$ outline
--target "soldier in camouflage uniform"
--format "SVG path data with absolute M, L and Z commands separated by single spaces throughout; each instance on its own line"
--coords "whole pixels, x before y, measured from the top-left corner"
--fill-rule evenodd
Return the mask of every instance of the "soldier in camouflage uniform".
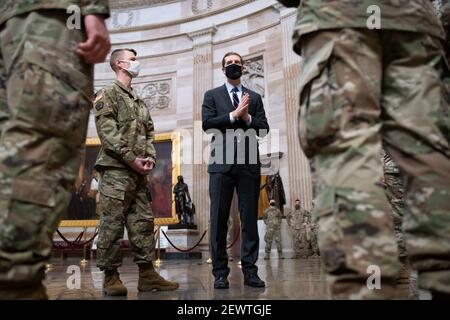
M 301 203 L 299 199 L 296 199 L 294 207 L 294 210 L 291 210 L 286 217 L 287 223 L 291 231 L 293 243 L 293 248 L 294 252 L 293 259 L 297 259 L 305 255 L 301 253 L 304 251 L 302 250 L 303 246 L 301 239 L 301 231 L 304 218 L 309 213 L 301 207 Z
M 103 62 L 110 48 L 109 36 L 103 20 L 109 16 L 107 0 L 2 0 L 0 6 L 0 122 L 1 141 L 0 146 L 0 299 L 48 299 L 43 283 L 46 262 L 50 258 L 53 234 L 68 206 L 82 157 L 93 90 L 92 63 Z M 66 26 L 67 14 L 66 9 L 71 5 L 78 5 L 81 10 L 81 28 L 70 30 Z
M 294 34 L 294 50 L 304 58 L 300 87 L 299 136 L 302 147 L 308 157 L 315 157 L 323 189 L 317 196 L 313 214 L 319 225 L 319 245 L 322 259 L 325 265 L 332 295 L 336 298 L 390 298 L 395 296 L 395 283 L 400 266 L 389 204 L 379 183 L 383 173 L 380 157 L 381 140 L 385 141 L 387 150 L 405 174 L 405 204 L 407 208 L 404 223 L 406 245 L 412 267 L 419 272 L 419 287 L 433 291 L 433 295 L 450 294 L 450 168 L 449 126 L 448 103 L 440 102 L 443 61 L 442 48 L 443 31 L 429 0 L 359 0 L 343 0 L 337 1 L 307 0 L 282 0 L 285 5 L 298 7 L 298 16 Z M 367 286 L 368 268 L 375 264 L 381 269 L 381 290 L 370 290 Z M 377 20 L 382 30 L 370 30 L 367 25 L 377 27 Z M 381 13 L 381 19 L 377 19 L 376 12 Z
M 106 273 L 102 291 L 107 295 L 115 296 L 127 294 L 127 289 L 122 283 L 117 270 L 122 264 L 120 245 L 126 225 L 134 256 L 134 261 L 139 267 L 138 291 L 173 290 L 178 289 L 178 283 L 165 280 L 155 271 L 152 262 L 155 250 L 154 231 L 154 216 L 149 204 L 147 176 L 151 171 L 156 161 L 156 152 L 153 144 L 154 138 L 154 125 L 148 109 L 145 103 L 131 86 L 131 80 L 139 74 L 139 63 L 136 59 L 136 51 L 132 49 L 117 49 L 112 52 L 110 62 L 112 68 L 116 74 L 116 80 L 110 85 L 98 92 L 94 105 L 96 128 L 102 144 L 96 163 L 96 168 L 101 174 L 99 189 L 100 195 L 100 215 L 99 238 L 97 244 L 97 266 Z
M 276 206 L 276 200 L 270 200 L 270 207 L 266 208 L 263 216 L 264 222 L 266 226 L 266 230 L 264 239 L 266 243 L 265 250 L 265 255 L 264 259 L 266 260 L 270 259 L 270 254 L 273 241 L 275 242 L 277 248 L 278 254 L 279 259 L 283 259 L 281 236 L 281 225 L 283 216 L 280 210 Z

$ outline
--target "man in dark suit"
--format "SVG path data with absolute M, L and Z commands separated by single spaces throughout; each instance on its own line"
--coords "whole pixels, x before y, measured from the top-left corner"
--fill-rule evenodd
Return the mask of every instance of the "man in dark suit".
M 222 70 L 228 79 L 224 85 L 206 92 L 204 98 L 202 109 L 203 130 L 213 134 L 211 146 L 211 156 L 208 168 L 210 176 L 210 184 L 209 188 L 211 203 L 210 213 L 211 217 L 211 251 L 213 266 L 213 274 L 215 278 L 214 288 L 225 289 L 229 287 L 227 277 L 229 273 L 228 260 L 226 249 L 227 226 L 234 189 L 237 191 L 242 231 L 241 254 L 241 263 L 244 276 L 244 284 L 253 287 L 264 287 L 265 283 L 258 276 L 256 262 L 258 258 L 259 240 L 257 225 L 259 191 L 260 187 L 260 164 L 257 137 L 266 135 L 269 129 L 261 96 L 241 85 L 240 79 L 243 69 L 243 59 L 238 53 L 230 52 L 225 55 L 222 61 Z

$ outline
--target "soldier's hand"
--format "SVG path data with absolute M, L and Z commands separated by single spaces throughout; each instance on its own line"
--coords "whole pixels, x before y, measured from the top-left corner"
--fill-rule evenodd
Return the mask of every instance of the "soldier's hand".
M 99 63 L 104 61 L 111 47 L 109 35 L 108 31 L 106 27 L 104 19 L 102 16 L 94 15 L 86 15 L 84 18 L 84 22 L 86 30 L 87 37 L 86 41 L 78 45 L 77 53 L 82 56 L 83 56 L 86 62 L 92 64 Z
M 145 167 L 145 166 L 149 159 L 147 158 L 139 158 L 139 157 L 135 159 L 130 165 L 133 170 L 139 173 L 145 175 L 149 173 L 152 170 Z
M 148 158 L 149 160 L 145 163 L 144 168 L 145 168 L 151 171 L 154 167 L 155 163 L 149 158 Z

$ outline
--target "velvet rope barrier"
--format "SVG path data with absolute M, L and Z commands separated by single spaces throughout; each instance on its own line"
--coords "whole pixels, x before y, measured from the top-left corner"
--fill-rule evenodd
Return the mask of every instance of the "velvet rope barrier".
M 98 231 L 96 231 L 93 237 L 88 240 L 84 242 L 79 242 L 80 239 L 82 234 L 84 233 L 84 231 L 77 237 L 75 241 L 70 241 L 63 236 L 61 232 L 60 232 L 58 228 L 56 231 L 58 234 L 63 240 L 63 241 L 67 243 L 71 246 L 83 246 L 92 242 L 98 234 Z
M 192 248 L 188 249 L 183 249 L 176 247 L 168 237 L 164 231 L 162 229 L 161 231 L 164 236 L 172 247 L 178 251 L 183 252 L 189 252 L 195 249 L 201 242 L 205 236 L 207 232 L 207 230 L 205 230 L 201 237 L 198 241 Z

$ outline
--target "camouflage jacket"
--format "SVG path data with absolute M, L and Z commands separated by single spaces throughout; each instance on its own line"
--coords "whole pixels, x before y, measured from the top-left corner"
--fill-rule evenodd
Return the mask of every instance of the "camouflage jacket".
M 43 9 L 63 9 L 65 12 L 70 5 L 76 5 L 80 7 L 82 15 L 95 14 L 102 15 L 108 18 L 110 13 L 109 9 L 108 0 L 0 0 L 0 25 L 12 17 L 28 12 Z
M 436 18 L 431 0 L 301 0 L 279 0 L 280 3 L 290 7 L 298 7 L 298 12 L 294 35 L 295 50 L 299 53 L 301 44 L 299 40 L 302 35 L 323 29 L 350 28 L 366 28 L 369 17 L 373 16 L 372 5 L 377 5 L 380 9 L 381 23 L 381 29 L 408 31 L 426 33 L 443 38 L 443 31 L 441 26 Z
M 304 216 L 308 214 L 308 213 L 305 209 L 299 208 L 301 209 L 295 209 L 291 210 L 289 214 L 287 216 L 287 222 L 291 229 L 296 230 L 300 230 L 304 220 Z
M 264 211 L 264 215 L 263 218 L 266 225 L 269 225 L 273 227 L 280 227 L 283 216 L 280 210 L 276 207 L 269 207 Z
M 117 80 L 110 85 L 100 90 L 97 95 L 94 105 L 95 122 L 100 140 L 102 145 L 95 165 L 97 170 L 101 170 L 104 167 L 112 167 L 125 168 L 138 157 L 151 157 L 155 162 L 156 156 L 156 152 L 153 144 L 154 138 L 154 125 L 148 109 L 145 103 L 137 94 L 133 89 L 126 88 L 122 83 Z

